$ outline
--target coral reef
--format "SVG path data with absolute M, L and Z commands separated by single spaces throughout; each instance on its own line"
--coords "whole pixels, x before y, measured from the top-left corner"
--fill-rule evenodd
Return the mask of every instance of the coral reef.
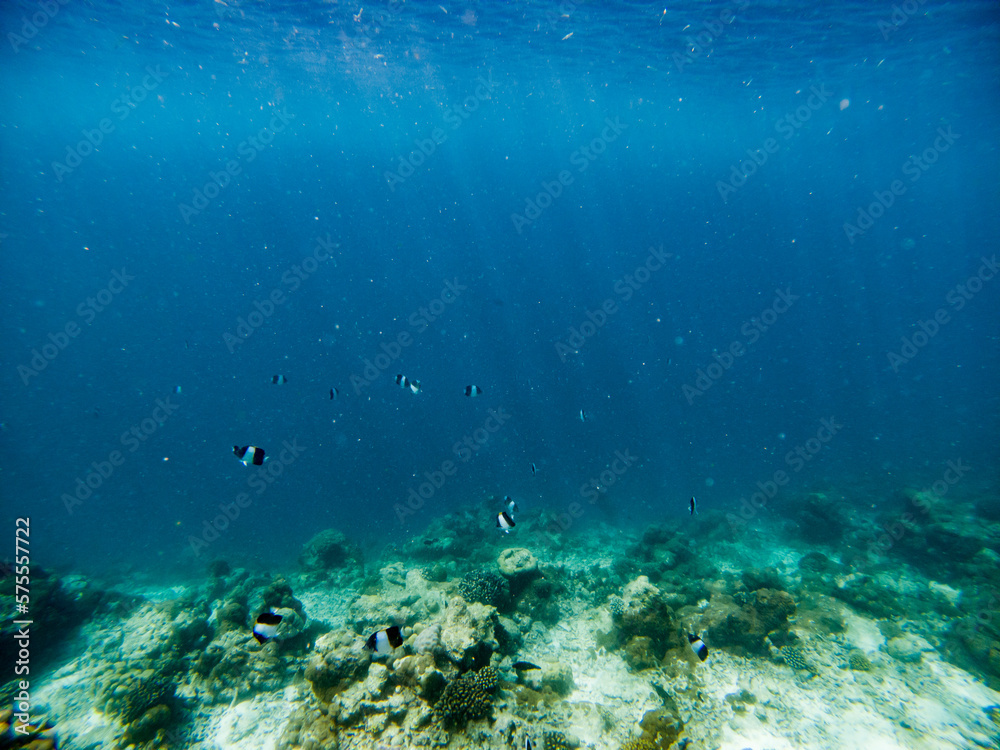
M 783 646 L 778 651 L 778 659 L 782 661 L 792 669 L 798 671 L 806 671 L 815 674 L 816 671 L 811 662 L 806 658 L 805 653 L 801 647 L 795 646 Z
M 121 739 L 122 746 L 145 743 L 157 738 L 162 739 L 164 730 L 173 722 L 176 683 L 163 675 L 147 670 L 136 676 L 128 674 L 106 687 L 103 696 L 104 710 L 118 719 L 126 727 Z
M 145 712 L 157 705 L 166 703 L 173 698 L 177 686 L 171 681 L 156 675 L 141 677 L 124 683 L 115 688 L 109 698 L 108 708 L 120 718 L 126 724 L 131 723 L 142 716 Z
M 509 548 L 501 552 L 497 559 L 497 563 L 500 573 L 508 579 L 516 579 L 526 577 L 533 577 L 538 571 L 538 560 L 530 551 L 524 548 Z
M 854 524 L 854 512 L 851 507 L 851 503 L 843 498 L 837 498 L 822 492 L 812 492 L 805 497 L 801 506 L 795 511 L 794 518 L 798 525 L 798 531 L 802 538 L 809 542 L 829 544 L 837 544 L 845 534 Z
M 491 605 L 500 609 L 509 604 L 509 588 L 506 580 L 497 574 L 479 570 L 469 572 L 463 577 L 458 586 L 459 593 L 467 601 Z
M 348 687 L 365 673 L 370 662 L 370 655 L 361 648 L 360 639 L 351 631 L 344 629 L 325 634 L 318 638 L 305 670 L 305 677 L 311 684 L 314 692 L 321 701 L 329 701 L 332 696 Z
M 625 586 L 623 593 L 623 614 L 614 617 L 614 621 L 624 641 L 636 636 L 648 638 L 652 649 L 659 654 L 664 653 L 667 648 L 680 643 L 673 612 L 661 590 L 650 583 L 646 576 L 640 576 Z
M 715 644 L 741 649 L 749 653 L 765 656 L 769 653 L 769 644 L 777 645 L 788 639 L 788 617 L 795 613 L 796 605 L 791 596 L 786 592 L 769 589 L 760 589 L 743 598 L 744 602 L 740 610 L 729 615 L 710 629 L 712 640 Z
M 570 742 L 566 735 L 561 732 L 551 730 L 543 732 L 543 746 L 544 750 L 572 750 L 573 746 Z
M 540 575 L 538 561 L 536 557 L 528 550 L 524 548 L 509 548 L 501 552 L 497 559 L 497 566 L 502 576 L 508 581 L 512 598 L 516 597 Z
M 566 592 L 566 588 L 555 579 L 554 573 L 550 572 L 547 576 L 532 579 L 529 586 L 523 591 L 519 591 L 520 597 L 517 603 L 517 611 L 526 615 L 533 620 L 537 620 L 550 625 L 556 624 L 561 618 L 561 612 L 559 604 L 560 595 Z
M 804 573 L 819 574 L 826 574 L 835 572 L 839 566 L 825 555 L 816 551 L 808 553 L 800 558 L 798 565 L 799 569 Z
M 886 651 L 890 656 L 898 661 L 906 663 L 919 663 L 922 659 L 922 653 L 925 649 L 930 651 L 930 645 L 923 639 L 911 634 L 906 634 L 889 639 L 886 645 Z
M 760 569 L 753 568 L 743 571 L 741 578 L 742 582 L 747 591 L 751 592 L 761 589 L 784 590 L 785 588 L 775 568 Z
M 865 612 L 880 618 L 891 617 L 905 613 L 899 602 L 899 598 L 895 593 L 876 583 L 871 577 L 866 576 L 850 577 L 841 585 L 835 586 L 829 594 L 849 604 L 858 611 Z
M 639 671 L 659 666 L 660 658 L 653 646 L 652 638 L 644 636 L 633 636 L 626 642 L 623 653 L 622 658 L 633 670 Z
M 139 599 L 101 591 L 79 576 L 67 576 L 64 580 L 40 567 L 32 567 L 31 572 L 31 597 L 33 625 L 31 631 L 32 660 L 37 660 L 44 657 L 49 650 L 67 638 L 69 633 L 97 613 L 111 611 L 124 612 L 136 605 Z M 0 623 L 0 663 L 13 664 L 17 657 L 18 647 L 15 638 L 19 627 L 8 617 Z M 12 580 L 6 581 L 0 594 L 0 604 L 5 612 L 15 612 L 14 597 L 15 588 Z M 0 566 L 0 575 L 5 572 Z
M 491 718 L 493 705 L 492 696 L 499 683 L 499 677 L 495 668 L 487 665 L 478 672 L 465 673 L 448 682 L 434 706 L 434 717 L 446 728 L 464 727 L 465 723 L 472 719 Z
M 662 708 L 647 711 L 640 722 L 641 735 L 628 741 L 622 745 L 621 750 L 668 750 L 676 741 L 684 727 L 676 707 L 671 702 Z
M 497 617 L 495 608 L 479 603 L 468 603 L 458 598 L 453 598 L 450 603 L 440 634 L 440 643 L 444 653 L 453 663 L 465 669 L 489 663 L 490 655 L 500 647 L 496 637 Z
M 335 725 L 329 716 L 317 707 L 307 705 L 298 707 L 289 718 L 278 744 L 278 750 L 338 750 L 339 744 Z
M 872 664 L 864 652 L 858 649 L 853 649 L 848 656 L 848 668 L 854 671 L 863 671 L 867 672 L 872 670 Z
M 348 566 L 361 564 L 362 556 L 360 548 L 352 542 L 340 531 L 333 529 L 326 529 L 316 534 L 304 545 L 298 561 L 300 566 L 306 573 L 316 577 L 326 576 L 337 570 Z
M 566 697 L 576 688 L 572 670 L 568 665 L 553 661 L 544 661 L 539 664 L 541 669 L 524 672 L 519 676 L 519 680 L 528 687 L 534 690 L 550 696 Z

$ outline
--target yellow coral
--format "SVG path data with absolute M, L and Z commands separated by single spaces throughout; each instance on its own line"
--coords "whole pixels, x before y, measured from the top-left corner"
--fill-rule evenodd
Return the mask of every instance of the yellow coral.
M 872 665 L 870 661 L 862 651 L 856 649 L 856 650 L 851 651 L 848 657 L 848 665 L 851 670 L 858 671 L 871 671 Z

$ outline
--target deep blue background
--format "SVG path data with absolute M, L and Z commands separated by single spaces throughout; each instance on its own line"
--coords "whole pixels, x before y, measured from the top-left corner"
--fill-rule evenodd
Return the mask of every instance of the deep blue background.
M 23 46 L 12 37 L 40 6 L 22 2 L 2 6 L 0 64 L 3 400 L 0 463 L 4 525 L 30 514 L 36 560 L 95 568 L 127 562 L 168 571 L 187 559 L 186 538 L 244 488 L 249 473 L 230 453 L 233 443 L 262 445 L 276 460 L 282 441 L 295 438 L 308 450 L 216 541 L 208 554 L 276 562 L 293 556 L 314 531 L 333 525 L 372 545 L 419 531 L 433 514 L 511 492 L 526 513 L 565 509 L 621 449 L 640 459 L 581 523 L 644 524 L 683 514 L 691 493 L 707 508 L 731 510 L 831 416 L 845 427 L 784 492 L 789 498 L 811 486 L 838 488 L 866 507 L 904 487 L 928 485 L 959 457 L 974 468 L 954 496 L 979 499 L 997 494 L 999 280 L 990 281 L 913 360 L 894 373 L 886 357 L 998 248 L 998 20 L 994 3 L 926 3 L 886 40 L 877 25 L 891 18 L 892 4 L 669 4 L 542 4 L 372 5 L 347 5 L 68 2 Z M 452 445 L 482 425 L 490 407 L 502 407 L 512 419 L 404 526 L 391 509 L 453 454 Z M 180 408 L 71 516 L 60 498 L 167 396 Z M 231 354 L 223 339 L 313 248 L 328 233 L 340 252 L 300 286 L 264 325 Z M 659 245 L 674 256 L 579 351 L 562 362 L 554 349 Z M 713 387 L 689 404 L 681 390 L 786 288 L 800 298 Z M 190 223 L 178 211 L 278 109 L 293 121 Z M 400 360 L 358 396 L 349 379 L 403 330 L 416 335 Z M 16 369 L 70 320 L 83 332 L 25 387 Z M 566 168 L 575 178 L 551 207 L 519 235 L 509 218 Z M 897 178 L 907 192 L 853 245 L 842 228 Z M 781 148 L 724 203 L 716 184 L 770 136 Z M 123 267 L 136 279 L 88 326 L 75 309 Z M 469 287 L 429 329 L 417 335 L 407 318 L 440 294 L 445 278 Z M 106 116 L 116 127 L 80 166 L 58 180 L 54 165 Z M 385 176 L 439 127 L 448 136 L 406 182 L 391 189 Z M 915 184 L 902 169 L 948 126 L 961 137 Z M 806 102 L 813 85 L 834 92 L 788 140 L 774 125 Z M 602 133 L 606 118 L 627 128 L 582 174 L 570 158 Z M 168 76 L 122 120 L 114 102 L 140 85 L 150 65 Z M 457 129 L 449 125 L 482 78 L 496 84 Z M 737 14 L 701 51 L 688 44 L 729 7 Z M 419 397 L 395 388 L 397 371 L 424 383 Z M 461 395 L 470 382 L 486 390 L 476 401 Z

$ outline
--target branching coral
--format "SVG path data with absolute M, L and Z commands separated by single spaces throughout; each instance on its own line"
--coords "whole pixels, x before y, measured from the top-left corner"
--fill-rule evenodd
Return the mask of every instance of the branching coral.
M 458 585 L 459 592 L 467 602 L 477 602 L 499 607 L 508 597 L 508 590 L 506 581 L 499 575 L 478 570 L 474 570 L 465 575 Z
M 555 731 L 545 731 L 543 734 L 543 744 L 544 750 L 571 750 L 571 746 L 567 738 L 563 733 Z
M 434 707 L 435 716 L 446 727 L 461 727 L 470 719 L 489 718 L 492 712 L 492 695 L 499 683 L 499 676 L 497 670 L 491 666 L 487 666 L 475 673 L 467 673 L 456 678 L 447 684 Z
M 802 649 L 797 646 L 785 646 L 779 649 L 779 655 L 786 665 L 790 667 L 794 670 L 801 670 L 808 671 L 812 673 L 816 671 L 806 658 Z
M 855 649 L 851 651 L 848 657 L 848 665 L 851 670 L 858 671 L 871 671 L 872 665 L 870 661 L 864 653 L 860 650 Z

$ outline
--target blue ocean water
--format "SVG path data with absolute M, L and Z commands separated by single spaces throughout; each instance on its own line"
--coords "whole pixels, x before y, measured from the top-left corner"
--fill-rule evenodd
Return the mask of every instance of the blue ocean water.
M 693 494 L 702 509 L 733 513 L 760 488 L 781 485 L 768 508 L 780 514 L 782 497 L 833 486 L 864 508 L 908 487 L 932 487 L 954 465 L 969 467 L 945 487 L 952 498 L 997 504 L 998 349 L 998 15 L 995 3 L 572 3 L 53 2 L 7 2 L 2 7 L 0 230 L 3 294 L 2 488 L 4 525 L 29 516 L 36 561 L 94 571 L 141 569 L 169 574 L 216 556 L 258 566 L 288 562 L 317 530 L 334 526 L 371 548 L 408 538 L 446 511 L 482 508 L 484 534 L 496 532 L 484 499 L 510 494 L 531 513 L 584 535 L 593 523 L 637 527 L 685 515 Z M 232 445 L 263 447 L 270 460 L 260 469 L 241 465 Z M 395 385 L 397 373 L 422 383 L 417 395 Z

